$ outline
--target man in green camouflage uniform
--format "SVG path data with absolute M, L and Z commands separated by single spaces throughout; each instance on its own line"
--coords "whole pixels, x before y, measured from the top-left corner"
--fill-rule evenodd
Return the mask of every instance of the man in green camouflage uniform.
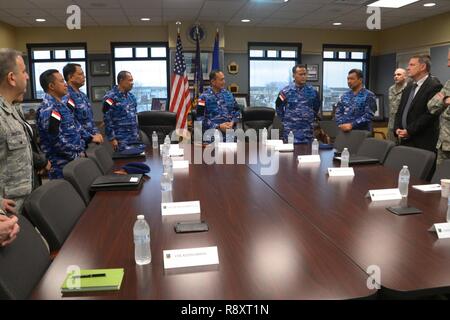
M 21 53 L 11 49 L 0 49 L 0 203 L 4 205 L 8 204 L 7 208 L 10 213 L 20 213 L 25 199 L 32 191 L 33 181 L 33 173 L 32 150 L 24 122 L 15 104 L 22 101 L 25 93 L 28 79 L 29 79 Z M 13 200 L 15 204 L 11 202 L 7 203 L 6 199 Z
M 448 80 L 445 85 L 440 92 L 435 95 L 428 103 L 428 108 L 431 114 L 440 114 L 440 131 L 438 140 L 436 148 L 438 149 L 437 161 L 438 166 L 444 159 L 450 159 L 450 110 L 448 107 L 450 104 L 450 80 Z M 450 50 L 449 48 L 448 57 L 448 67 L 450 67 Z
M 389 118 L 388 127 L 387 138 L 395 143 L 398 143 L 398 139 L 394 134 L 393 130 L 394 130 L 395 117 L 399 106 L 403 91 L 407 84 L 407 74 L 405 69 L 399 68 L 395 70 L 394 77 L 394 82 L 396 83 L 389 88 Z

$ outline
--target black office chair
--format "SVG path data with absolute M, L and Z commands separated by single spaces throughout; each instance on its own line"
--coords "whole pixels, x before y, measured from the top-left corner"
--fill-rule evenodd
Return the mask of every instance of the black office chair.
M 87 157 L 91 159 L 96 163 L 102 174 L 106 174 L 110 173 L 114 165 L 114 163 L 112 158 L 112 154 L 111 154 L 106 146 L 108 144 L 101 144 L 92 148 L 88 148 L 86 151 Z
M 436 170 L 432 178 L 431 183 L 435 183 L 440 184 L 440 180 L 443 179 L 450 179 L 450 159 L 445 159 L 441 164 L 436 167 Z
M 362 143 L 359 148 L 356 154 L 358 156 L 364 156 L 376 159 L 379 159 L 380 163 L 383 164 L 389 152 L 395 145 L 392 141 L 386 140 L 382 140 L 374 138 L 366 138 Z
M 331 142 L 335 141 L 335 140 L 337 136 L 340 131 L 337 125 L 335 120 L 318 120 L 319 128 L 323 130 L 324 133 L 330 138 Z
M 343 148 L 347 148 L 350 154 L 356 154 L 359 148 L 365 139 L 369 137 L 371 133 L 369 131 L 361 130 L 353 130 L 349 132 L 338 131 L 340 132 L 337 135 L 334 143 L 334 147 L 337 152 L 342 152 Z
M 168 136 L 171 137 L 172 133 L 176 128 L 176 113 L 164 111 L 146 111 L 138 113 L 138 117 L 139 127 L 148 137 L 152 137 L 153 131 L 157 132 L 159 144 L 163 143 L 166 135 L 170 135 Z
M 140 139 L 145 145 L 149 146 L 151 145 L 151 141 L 149 137 L 144 131 L 140 130 L 139 131 L 139 135 Z
M 278 117 L 277 117 L 273 108 L 263 107 L 250 107 L 242 110 L 242 128 L 244 132 L 249 129 L 253 129 L 257 131 L 259 139 L 259 131 L 265 128 L 268 130 L 268 138 L 271 138 L 271 133 L 272 129 L 279 129 L 279 137 L 282 137 L 283 126 L 281 122 Z
M 403 166 L 403 165 L 407 165 L 410 172 L 411 176 L 425 180 L 427 180 L 430 174 L 434 164 L 435 158 L 435 153 L 427 150 L 416 148 L 404 146 L 395 146 L 390 150 L 384 163 L 385 166 L 393 169 L 399 172 Z
M 42 236 L 46 239 L 52 252 L 59 250 L 75 224 L 86 208 L 84 201 L 71 184 L 67 181 L 62 179 L 50 180 L 32 192 L 25 202 L 25 209 L 31 221 L 37 228 L 41 232 Z
M 79 158 L 72 161 L 66 165 L 63 169 L 63 175 L 65 180 L 69 181 L 74 188 L 83 199 L 87 207 L 93 195 L 94 194 L 90 191 L 90 187 L 96 178 L 103 175 L 95 161 L 89 158 Z
M 18 222 L 20 229 L 16 239 L 10 244 L 5 247 L 0 247 L 0 299 L 15 299 L 19 300 L 27 299 L 46 271 L 50 263 L 50 256 L 42 238 L 33 226 L 25 217 L 21 215 Z

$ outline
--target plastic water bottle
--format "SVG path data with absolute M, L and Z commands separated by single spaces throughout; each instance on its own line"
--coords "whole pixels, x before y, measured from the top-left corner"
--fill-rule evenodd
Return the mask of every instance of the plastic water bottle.
M 398 188 L 402 197 L 407 197 L 408 195 L 408 189 L 410 178 L 410 173 L 408 167 L 409 166 L 404 165 L 399 174 L 398 184 Z
M 145 219 L 144 215 L 138 215 L 135 223 L 133 228 L 133 232 L 135 248 L 135 258 L 136 264 L 141 265 L 145 265 L 151 263 L 150 234 L 150 228 L 148 224 Z
M 318 155 L 319 153 L 319 143 L 317 139 L 314 139 L 312 143 L 312 155 Z
M 450 222 L 450 196 L 448 199 L 447 217 L 446 218 L 447 222 Z
M 268 136 L 268 132 L 267 128 L 264 127 L 262 131 L 262 135 L 261 140 L 262 140 L 262 144 L 266 144 L 266 143 Z
M 162 203 L 173 202 L 172 191 L 172 183 L 168 174 L 165 171 L 161 177 L 161 189 L 162 199 Z
M 173 181 L 174 177 L 173 172 L 173 162 L 170 156 L 169 155 L 165 155 L 163 159 L 163 169 L 165 173 L 167 173 L 170 179 L 170 181 Z
M 164 144 L 166 144 L 170 146 L 171 142 L 169 135 L 166 135 L 165 139 L 164 140 Z
M 294 144 L 294 135 L 292 131 L 290 131 L 288 137 L 288 144 Z
M 350 156 L 349 152 L 347 148 L 344 148 L 341 154 L 341 167 L 349 167 L 349 160 Z
M 153 131 L 152 136 L 152 147 L 153 149 L 157 149 L 158 147 L 158 137 L 155 131 Z

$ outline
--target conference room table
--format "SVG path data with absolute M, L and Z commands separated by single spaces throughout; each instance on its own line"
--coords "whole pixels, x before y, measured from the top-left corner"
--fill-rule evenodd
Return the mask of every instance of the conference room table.
M 399 216 L 388 211 L 385 207 L 402 204 L 397 201 L 385 201 L 375 202 L 365 196 L 369 190 L 391 188 L 397 188 L 399 172 L 378 164 L 353 165 L 355 177 L 330 177 L 327 173 L 328 167 L 336 167 L 341 164 L 333 159 L 334 152 L 330 150 L 320 150 L 321 162 L 313 164 L 300 164 L 297 160 L 297 156 L 310 154 L 312 148 L 308 145 L 296 145 L 294 153 L 279 153 L 278 172 L 274 175 L 261 175 L 261 163 L 247 164 L 266 184 L 302 216 L 316 227 L 343 252 L 362 269 L 367 271 L 380 270 L 379 278 L 383 295 L 394 298 L 411 298 L 450 292 L 450 239 L 438 239 L 437 233 L 427 231 L 433 224 L 446 222 L 447 198 L 442 198 L 440 192 L 422 192 L 412 188 L 412 185 L 428 184 L 428 182 L 412 177 L 409 185 L 408 205 L 423 210 L 422 214 Z
M 340 222 L 335 209 L 321 213 L 325 205 L 314 210 L 302 210 L 315 207 L 317 203 L 311 203 L 305 207 L 293 205 L 293 198 L 298 197 L 307 200 L 320 198 L 309 194 L 316 191 L 302 183 L 296 186 L 293 180 L 288 180 L 283 188 L 290 190 L 292 197 L 285 197 L 283 190 L 273 189 L 268 181 L 260 177 L 253 166 L 246 164 L 223 165 L 191 164 L 188 169 L 174 170 L 173 201 L 200 201 L 201 219 L 209 224 L 209 232 L 178 234 L 174 231 L 175 220 L 162 217 L 160 182 L 162 163 L 159 151 L 148 148 L 145 160 L 130 159 L 116 162 L 117 167 L 129 161 L 145 161 L 151 168 L 150 177 L 138 191 L 107 191 L 97 192 L 32 294 L 32 299 L 225 299 L 349 299 L 374 297 L 378 291 L 368 285 L 369 277 L 355 253 L 351 258 L 343 243 L 326 233 L 335 228 L 339 228 L 338 235 L 348 236 L 348 246 L 354 246 L 352 250 L 367 249 L 371 234 L 361 245 L 355 242 L 354 230 L 361 230 L 363 222 L 356 216 L 356 221 Z M 120 291 L 69 294 L 62 296 L 60 288 L 66 276 L 67 268 L 73 264 L 83 269 L 104 268 L 124 268 L 124 276 Z M 173 269 L 164 269 L 163 250 L 201 247 L 218 246 L 219 265 Z M 152 262 L 148 265 L 138 266 L 134 260 L 133 225 L 138 214 L 143 214 L 150 225 Z M 286 160 L 298 176 L 309 176 L 308 185 L 315 174 L 318 178 L 317 193 L 326 192 L 322 196 L 332 208 L 331 200 L 340 207 L 337 195 L 347 194 L 338 183 L 330 187 L 321 173 L 309 170 L 304 173 L 297 171 L 292 153 L 291 160 Z M 316 212 L 325 217 L 314 220 L 309 216 Z M 425 219 L 425 214 L 411 219 Z M 379 243 L 372 243 L 375 252 Z M 434 248 L 440 252 L 447 248 Z M 182 147 L 192 150 L 192 145 Z M 396 249 L 394 242 L 389 249 Z M 372 263 L 368 258 L 362 262 Z M 362 251 L 360 255 L 371 255 Z M 335 188 L 336 196 L 330 189 Z M 346 190 L 352 189 L 349 183 Z M 281 170 L 282 175 L 288 171 Z

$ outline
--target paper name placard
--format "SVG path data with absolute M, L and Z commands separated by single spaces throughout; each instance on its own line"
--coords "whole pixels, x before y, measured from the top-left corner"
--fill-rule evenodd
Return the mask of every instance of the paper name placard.
M 200 213 L 200 201 L 188 201 L 184 202 L 169 202 L 161 203 L 161 212 L 163 216 L 168 215 L 172 215 L 191 214 Z
M 184 156 L 184 149 L 179 148 L 177 149 L 169 149 L 169 156 L 172 157 L 180 157 Z
M 168 250 L 163 250 L 164 266 L 165 269 L 170 269 L 174 268 L 187 267 L 199 266 L 212 265 L 219 264 L 219 262 L 217 246 L 211 246 L 213 247 L 192 248 L 188 249 Z
M 413 188 L 423 192 L 430 192 L 437 191 L 441 191 L 441 185 L 439 184 L 429 184 L 425 185 L 414 185 L 412 186 Z
M 450 223 L 437 223 L 435 224 L 427 231 L 436 232 L 439 239 L 443 239 L 450 238 Z
M 219 142 L 218 144 L 218 148 L 225 149 L 237 149 L 237 142 Z
M 130 180 L 130 182 L 138 182 L 139 180 L 139 178 L 137 177 L 131 177 Z
M 283 144 L 283 140 L 266 140 L 265 143 L 265 145 L 270 146 L 282 145 Z
M 170 146 L 169 150 L 175 150 L 180 149 L 179 144 L 170 144 Z M 163 144 L 160 144 L 159 149 L 160 147 L 160 151 L 162 151 Z
M 391 189 L 383 189 L 369 190 L 367 195 L 366 196 L 370 197 L 372 201 L 380 201 L 395 200 L 399 200 L 403 199 L 398 188 L 393 188 Z
M 182 169 L 189 168 L 189 161 L 187 160 L 175 160 L 177 161 L 173 161 L 173 169 Z
M 330 177 L 334 177 L 349 176 L 354 176 L 355 174 L 353 168 L 349 167 L 346 167 L 342 168 L 328 168 L 328 173 Z
M 298 158 L 299 163 L 320 163 L 321 161 L 320 155 L 300 155 L 302 156 L 298 156 L 297 160 Z
M 292 144 L 278 144 L 274 146 L 275 151 L 285 152 L 290 151 L 294 151 L 294 145 Z

